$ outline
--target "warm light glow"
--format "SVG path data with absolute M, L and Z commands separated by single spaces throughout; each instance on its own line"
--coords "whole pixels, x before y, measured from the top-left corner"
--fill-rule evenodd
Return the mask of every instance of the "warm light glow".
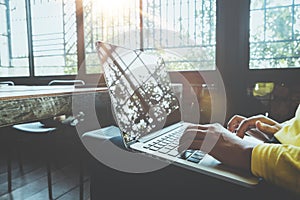
M 96 13 L 100 15 L 104 15 L 103 14 L 107 17 L 117 17 L 121 13 L 125 12 L 125 10 L 129 9 L 132 4 L 134 1 L 130 0 L 92 0 L 93 2 L 93 8 L 95 12 L 93 13 Z

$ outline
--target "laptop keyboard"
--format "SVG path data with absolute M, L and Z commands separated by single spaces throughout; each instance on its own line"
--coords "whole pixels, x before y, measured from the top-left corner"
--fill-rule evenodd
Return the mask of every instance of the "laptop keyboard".
M 172 131 L 170 131 L 170 132 L 152 140 L 146 143 L 143 147 L 143 148 L 147 149 L 171 156 L 175 157 L 179 157 L 194 163 L 199 163 L 205 155 L 206 153 L 203 152 L 199 150 L 187 150 L 182 153 L 178 152 L 177 148 L 179 147 L 179 142 L 180 138 L 183 133 L 183 129 L 176 129 Z

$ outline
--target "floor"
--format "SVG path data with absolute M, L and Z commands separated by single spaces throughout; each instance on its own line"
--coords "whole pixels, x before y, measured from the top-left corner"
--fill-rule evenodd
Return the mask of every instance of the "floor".
M 12 150 L 12 192 L 8 194 L 7 183 L 7 164 L 6 159 L 7 152 L 3 151 L 0 152 L 0 200 L 43 200 L 48 199 L 48 193 L 46 167 L 45 162 L 33 153 L 32 154 L 33 149 L 26 147 L 22 147 L 21 151 Z M 74 200 L 79 199 L 79 169 L 78 156 L 73 154 L 67 153 L 67 151 L 61 150 L 60 153 L 56 153 L 55 159 L 51 160 L 51 168 L 52 182 L 53 198 L 57 200 Z M 90 186 L 88 170 L 85 167 L 84 174 L 84 200 L 89 200 L 90 198 L 89 192 Z

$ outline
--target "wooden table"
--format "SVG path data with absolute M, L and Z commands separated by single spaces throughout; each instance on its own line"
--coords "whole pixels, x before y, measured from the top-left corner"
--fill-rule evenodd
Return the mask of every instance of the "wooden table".
M 15 124 L 39 120 L 66 114 L 71 114 L 74 107 L 78 108 L 81 106 L 88 107 L 91 102 L 103 95 L 107 96 L 106 88 L 76 88 L 73 86 L 0 86 L 0 127 Z

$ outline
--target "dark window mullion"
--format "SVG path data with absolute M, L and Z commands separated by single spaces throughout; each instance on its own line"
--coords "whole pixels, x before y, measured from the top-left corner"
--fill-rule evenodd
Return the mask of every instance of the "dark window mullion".
M 78 72 L 82 70 L 79 69 L 82 67 L 84 68 L 84 72 L 86 75 L 86 71 L 85 54 L 85 50 L 84 31 L 84 25 L 83 6 L 83 0 L 75 0 L 76 6 L 76 21 L 77 25 L 76 29 L 77 33 L 77 62 Z
M 267 7 L 266 9 L 267 5 L 266 0 L 264 0 L 264 8 L 263 6 L 264 12 L 264 41 L 266 41 L 266 33 L 267 27 L 266 29 L 266 24 L 267 20 L 266 22 L 267 18 Z
M 4 6 L 5 4 L 6 8 L 6 16 L 7 24 L 6 22 L 7 32 L 8 49 L 9 59 L 9 67 L 12 67 L 11 63 L 12 59 L 12 49 L 11 32 L 11 22 L 10 9 L 11 11 L 10 4 L 10 0 L 5 0 Z M 0 65 L 1 63 L 1 57 L 0 59 Z
M 202 0 L 202 9 L 201 24 L 201 31 L 202 45 L 206 44 L 205 43 L 205 40 L 204 35 L 205 35 L 204 31 L 205 23 L 204 25 L 205 21 L 204 22 L 205 15 L 205 11 L 204 13 L 205 7 L 205 2 L 206 1 Z
M 32 26 L 31 9 L 31 4 L 30 0 L 26 0 L 26 20 L 28 39 L 28 51 L 29 67 L 30 77 L 34 77 L 35 73 L 34 64 L 33 45 L 33 41 Z
M 159 35 L 160 39 L 159 37 L 160 42 L 160 46 L 162 46 L 162 4 L 161 0 L 159 0 L 159 13 L 160 25 L 159 23 L 160 29 L 160 37 Z
M 292 39 L 293 41 L 297 40 L 295 38 L 295 0 L 292 0 Z M 296 49 L 294 45 L 293 44 L 292 53 L 293 57 L 295 55 L 295 51 Z
M 140 22 L 140 50 L 143 51 L 144 49 L 144 40 L 143 33 L 144 35 L 143 26 L 143 0 L 140 0 L 139 3 L 139 16 L 140 20 L 139 18 Z
M 195 4 L 194 13 L 194 20 L 195 18 L 194 25 L 194 41 L 197 45 L 197 20 L 198 16 L 197 11 L 197 0 L 194 0 L 194 6 Z

